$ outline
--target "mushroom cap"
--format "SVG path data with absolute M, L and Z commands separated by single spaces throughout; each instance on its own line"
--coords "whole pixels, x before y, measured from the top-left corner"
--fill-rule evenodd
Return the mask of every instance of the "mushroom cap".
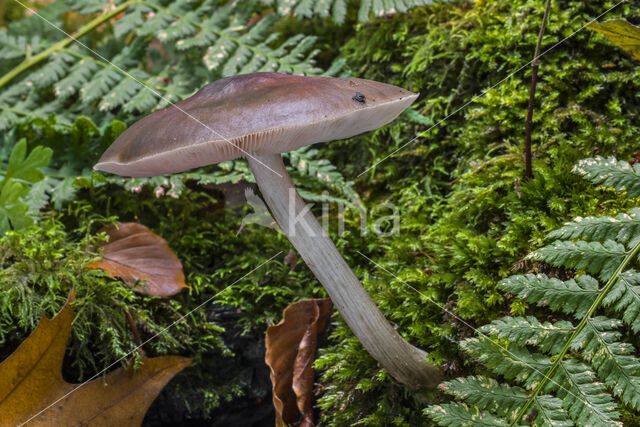
M 311 144 L 347 138 L 378 128 L 390 122 L 414 101 L 418 95 L 396 86 L 364 79 L 299 76 L 266 72 L 233 76 L 218 80 L 201 88 L 196 94 L 167 108 L 145 117 L 128 128 L 104 153 L 94 169 L 125 176 L 140 177 L 169 174 L 249 155 L 286 152 Z

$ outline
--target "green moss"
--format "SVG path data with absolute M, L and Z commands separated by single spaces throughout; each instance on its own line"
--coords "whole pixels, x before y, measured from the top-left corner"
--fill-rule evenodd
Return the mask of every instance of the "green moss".
M 367 288 L 387 317 L 409 341 L 427 350 L 451 377 L 475 370 L 474 365 L 460 354 L 456 342 L 474 333 L 471 328 L 510 312 L 523 311 L 523 302 L 496 290 L 496 283 L 516 270 L 525 271 L 534 266 L 520 261 L 529 252 L 542 244 L 544 234 L 573 217 L 618 212 L 637 205 L 637 200 L 627 200 L 609 191 L 594 189 L 569 172 L 578 159 L 598 154 L 628 159 L 637 149 L 637 136 L 640 129 L 639 70 L 629 56 L 599 36 L 583 30 L 542 58 L 534 131 L 534 180 L 523 181 L 524 124 L 531 73 L 525 68 L 418 140 L 378 165 L 355 184 L 367 205 L 383 199 L 392 201 L 401 209 L 401 232 L 396 238 L 349 237 L 349 248 L 360 250 L 391 274 L 362 259 L 354 258 Z M 435 123 L 531 60 L 539 27 L 544 1 L 485 2 L 434 7 L 360 28 L 341 52 L 357 76 L 382 80 L 422 92 L 416 109 Z M 397 399 L 398 391 L 341 324 L 333 331 L 333 346 L 326 349 L 316 365 L 324 370 L 325 394 L 319 399 L 326 425 L 346 425 L 365 419 L 373 425 L 383 425 L 393 411 L 407 425 L 427 424 L 428 420 L 414 418 L 424 405 L 419 398 Z M 326 149 L 333 162 L 348 169 L 353 176 L 400 147 L 426 128 L 405 118 L 388 129 Z M 543 51 L 615 3 L 611 2 L 554 2 Z M 350 150 L 363 154 L 361 163 L 339 152 L 350 142 Z M 607 18 L 630 13 L 623 5 Z
M 336 47 L 352 75 L 383 81 L 421 92 L 414 114 L 407 114 L 383 129 L 347 141 L 321 145 L 318 159 L 327 158 L 352 180 L 366 207 L 389 201 L 402 211 L 398 236 L 378 237 L 371 224 L 384 213 L 373 214 L 366 235 L 359 233 L 359 218 L 348 210 L 346 233 L 338 237 L 332 228 L 333 239 L 386 316 L 410 342 L 429 351 L 434 363 L 442 364 L 448 377 L 483 371 L 458 351 L 458 341 L 473 334 L 472 328 L 509 312 L 523 314 L 527 303 L 496 291 L 495 284 L 518 267 L 523 272 L 533 267 L 521 258 L 542 243 L 543 235 L 571 217 L 620 212 L 638 203 L 588 185 L 568 172 L 577 160 L 597 154 L 629 159 L 635 153 L 640 132 L 640 70 L 627 54 L 611 45 L 601 36 L 584 29 L 542 57 L 534 130 L 534 180 L 523 181 L 524 122 L 530 81 L 528 66 L 480 98 L 473 99 L 528 62 L 532 57 L 544 2 L 540 0 L 487 0 L 416 9 L 409 13 L 342 28 L 315 18 L 311 25 L 286 19 L 277 24 L 283 38 L 303 31 L 319 35 L 320 63 L 331 64 Z M 179 198 L 157 197 L 149 187 L 136 194 L 90 175 L 87 169 L 125 126 L 110 115 L 100 118 L 100 129 L 83 118 L 62 126 L 53 115 L 46 119 L 27 120 L 3 137 L 2 158 L 19 137 L 27 138 L 30 148 L 40 144 L 54 148 L 53 168 L 63 177 L 83 175 L 69 195 L 52 204 L 58 211 L 36 226 L 4 236 L 0 242 L 0 356 L 5 357 L 30 333 L 42 313 L 52 315 L 62 306 L 72 285 L 78 295 L 78 312 L 64 373 L 74 380 L 86 379 L 135 348 L 124 310 L 134 314 L 145 340 L 179 321 L 143 346 L 146 354 L 183 354 L 194 358 L 194 364 L 169 385 L 165 393 L 181 405 L 184 417 L 219 417 L 215 409 L 242 396 L 268 401 L 266 374 L 255 370 L 259 354 L 249 361 L 239 354 L 241 339 L 260 350 L 265 326 L 280 319 L 283 308 L 295 300 L 325 295 L 301 260 L 293 271 L 282 260 L 292 247 L 283 235 L 252 224 L 238 234 L 242 217 L 250 208 L 224 209 L 221 194 L 189 181 Z M 330 341 L 316 364 L 321 374 L 318 405 L 324 425 L 419 425 L 429 423 L 422 411 L 428 403 L 445 399 L 437 393 L 412 392 L 398 385 L 371 359 L 338 316 L 332 324 Z M 169 299 L 143 297 L 101 272 L 83 269 L 94 257 L 95 231 L 112 220 L 141 222 L 166 239 L 183 263 L 190 290 Z M 601 0 L 592 2 L 556 1 L 553 5 L 543 51 L 615 3 Z M 324 188 L 301 173 L 293 177 L 307 189 L 319 193 Z M 631 5 L 620 6 L 606 18 L 629 15 Z M 451 117 L 426 134 L 426 128 L 453 113 Z M 379 269 L 357 252 L 361 252 L 391 273 Z M 116 110 L 117 118 L 129 122 L 134 119 Z M 358 178 L 367 167 L 384 158 L 379 165 Z M 274 260 L 252 271 L 275 255 Z M 404 147 L 418 133 L 420 138 Z
M 194 358 L 194 363 L 171 384 L 172 399 L 189 405 L 185 416 L 205 416 L 221 403 L 254 391 L 252 379 L 245 376 L 247 367 L 241 359 L 234 361 L 233 348 L 243 335 L 262 336 L 267 325 L 278 321 L 284 308 L 297 299 L 323 295 L 307 271 L 295 272 L 282 262 L 289 249 L 288 242 L 273 231 L 251 225 L 237 236 L 242 212 L 222 210 L 206 192 L 186 190 L 180 200 L 169 197 L 156 198 L 149 189 L 141 194 L 116 191 L 111 187 L 104 186 L 93 190 L 93 204 L 82 202 L 71 204 L 64 215 L 51 218 L 20 232 L 9 232 L 0 241 L 0 340 L 0 356 L 7 357 L 36 325 L 42 313 L 52 316 L 62 307 L 72 286 L 77 294 L 76 315 L 64 371 L 71 381 L 85 380 L 115 362 L 125 363 L 129 353 L 139 356 L 126 316 L 127 310 L 137 320 L 146 355 L 181 354 Z M 120 221 L 137 221 L 147 225 L 168 241 L 183 263 L 187 284 L 192 288 L 168 299 L 141 296 L 130 290 L 128 286 L 98 270 L 86 270 L 84 266 L 99 256 L 92 248 L 106 236 L 95 234 L 98 229 L 116 218 L 103 216 L 108 210 L 113 214 L 114 205 L 118 208 Z M 241 314 L 230 319 L 223 314 L 230 309 Z M 258 270 L 253 269 L 275 255 L 275 259 Z

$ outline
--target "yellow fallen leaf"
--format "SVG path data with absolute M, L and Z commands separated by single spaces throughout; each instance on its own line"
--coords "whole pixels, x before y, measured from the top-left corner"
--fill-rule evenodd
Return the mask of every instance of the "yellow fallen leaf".
M 0 363 L 0 426 L 15 426 L 29 421 L 28 425 L 56 426 L 79 425 L 104 426 L 131 426 L 140 425 L 148 408 L 161 390 L 175 375 L 191 363 L 191 359 L 175 356 L 167 356 L 142 359 L 142 366 L 137 370 L 120 368 L 102 377 L 87 383 L 75 390 L 79 385 L 67 383 L 63 380 L 61 370 L 66 347 L 74 316 L 72 305 L 75 297 L 72 290 L 68 301 L 60 312 L 51 319 L 42 317 L 37 327 L 9 358 Z
M 625 20 L 619 19 L 613 19 L 600 23 L 594 22 L 587 25 L 587 27 L 601 33 L 612 43 L 626 50 L 636 59 L 640 60 L 640 27 L 631 24 Z

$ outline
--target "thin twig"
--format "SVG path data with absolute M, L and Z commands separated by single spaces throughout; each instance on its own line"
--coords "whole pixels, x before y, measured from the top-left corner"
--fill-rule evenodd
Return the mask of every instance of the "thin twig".
M 525 156 L 525 178 L 533 178 L 532 165 L 532 149 L 531 144 L 533 121 L 533 116 L 537 78 L 539 66 L 539 58 L 542 41 L 545 30 L 551 4 L 551 0 L 547 0 L 547 1 L 535 50 L 532 66 L 532 78 L 526 123 Z

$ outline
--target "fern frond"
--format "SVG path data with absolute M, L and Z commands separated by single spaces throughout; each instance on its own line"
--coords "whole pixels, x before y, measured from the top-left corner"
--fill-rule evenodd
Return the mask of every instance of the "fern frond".
M 582 349 L 583 356 L 594 366 L 599 377 L 604 379 L 606 384 L 612 389 L 614 394 L 621 397 L 622 401 L 636 408 L 640 408 L 640 359 L 634 355 L 635 350 L 631 344 L 617 341 L 622 335 L 614 329 L 620 326 L 621 322 L 615 319 L 609 319 L 605 317 L 597 317 L 592 319 L 588 319 L 585 327 L 572 344 L 572 349 Z
M 534 418 L 533 423 L 534 426 L 564 427 L 570 427 L 575 424 L 568 418 L 567 412 L 562 408 L 562 403 L 560 399 L 547 395 L 535 396 L 534 406 L 538 411 L 538 415 Z
M 510 424 L 498 418 L 494 415 L 486 411 L 482 411 L 478 408 L 474 406 L 469 407 L 465 404 L 458 404 L 453 403 L 431 406 L 425 412 L 441 426 L 454 427 L 473 427 L 477 426 L 498 427 L 508 427 Z
M 553 324 L 549 322 L 541 323 L 533 316 L 525 317 L 506 317 L 494 321 L 478 329 L 479 332 L 489 335 L 493 335 L 506 339 L 511 343 L 523 347 L 529 345 L 534 345 L 538 347 L 543 351 L 547 353 L 556 353 L 560 351 L 574 330 L 574 326 L 569 321 L 559 321 Z
M 276 71 L 300 74 L 333 75 L 340 72 L 344 62 L 338 61 L 325 71 L 314 65 L 316 37 L 300 34 L 283 39 L 272 29 L 279 16 L 266 10 L 256 2 L 221 2 L 217 0 L 135 0 L 119 1 L 117 6 L 106 0 L 71 1 L 67 3 L 59 0 L 55 8 L 47 7 L 48 18 L 57 24 L 60 12 L 71 10 L 78 13 L 95 14 L 88 23 L 74 32 L 91 52 L 68 39 L 61 38 L 59 31 L 45 31 L 41 21 L 28 18 L 11 25 L 8 32 L 0 30 L 0 49 L 9 60 L 1 62 L 0 69 L 7 73 L 0 77 L 0 129 L 9 128 L 24 120 L 46 120 L 50 114 L 55 113 L 56 126 L 63 125 L 63 133 L 71 130 L 79 114 L 85 115 L 101 129 L 109 125 L 115 113 L 128 122 L 185 98 L 207 83 L 223 76 L 258 71 Z M 304 176 L 308 200 L 345 201 L 353 203 L 358 197 L 341 175 L 327 162 L 312 158 L 313 167 Z M 178 194 L 185 180 L 193 179 L 199 182 L 226 182 L 239 179 L 244 174 L 221 170 L 219 174 L 207 177 L 197 171 L 175 178 L 172 182 Z M 161 185 L 154 181 L 143 181 L 130 187 L 152 186 L 159 191 Z M 85 36 L 98 27 L 105 29 L 99 39 Z M 326 187 L 339 193 L 328 196 L 318 194 L 318 187 Z M 25 36 L 36 33 L 41 38 L 32 40 Z M 39 188 L 52 192 L 52 187 L 42 184 Z M 37 59 L 31 58 L 36 51 L 44 51 Z M 55 159 L 66 158 L 61 152 Z
M 478 376 L 458 379 L 441 384 L 442 390 L 453 395 L 457 398 L 473 404 L 469 406 L 462 404 L 431 406 L 426 413 L 442 425 L 460 425 L 461 420 L 471 426 L 478 425 L 476 414 L 491 425 L 504 419 L 511 420 L 528 398 L 526 392 L 519 387 L 513 387 L 499 383 L 492 379 Z M 540 426 L 572 426 L 573 424 L 562 407 L 562 403 L 559 399 L 549 395 L 543 395 L 536 399 L 536 406 L 537 412 L 533 420 L 533 425 Z M 496 414 L 503 419 L 494 418 Z
M 288 157 L 290 164 L 302 175 L 311 177 L 327 187 L 344 195 L 350 202 L 355 203 L 360 201 L 359 195 L 353 188 L 351 183 L 346 181 L 343 175 L 327 159 L 317 159 L 318 150 L 309 146 L 306 146 L 285 155 L 284 157 Z
M 549 306 L 552 310 L 574 315 L 579 318 L 584 316 L 599 294 L 599 285 L 597 280 L 588 275 L 583 275 L 575 279 L 571 279 L 563 282 L 555 278 L 550 278 L 543 274 L 528 274 L 507 277 L 498 283 L 499 288 L 525 299 L 531 303 L 537 303 L 541 306 Z
M 75 63 L 68 74 L 54 85 L 54 92 L 57 97 L 62 99 L 66 99 L 78 93 L 88 82 L 99 68 L 97 64 L 89 60 L 81 59 Z
M 513 276 L 499 282 L 498 287 L 530 302 L 572 315 L 581 320 L 575 327 L 568 321 L 541 322 L 534 317 L 502 318 L 480 328 L 479 333 L 493 336 L 495 341 L 485 336 L 466 340 L 461 345 L 463 350 L 485 364 L 493 372 L 520 383 L 528 390 L 522 402 L 517 405 L 505 398 L 490 410 L 509 422 L 518 423 L 540 404 L 538 397 L 544 394 L 559 399 L 568 416 L 577 425 L 607 426 L 614 425 L 621 426 L 617 402 L 621 402 L 634 409 L 640 409 L 640 360 L 634 347 L 619 329 L 626 324 L 635 332 L 640 331 L 640 272 L 630 268 L 640 253 L 640 230 L 637 219 L 640 209 L 633 210 L 615 217 L 599 217 L 579 218 L 550 234 L 549 238 L 585 240 L 558 240 L 532 253 L 529 258 L 548 262 L 552 265 L 583 270 L 600 276 L 604 284 L 585 274 L 565 282 L 542 275 Z M 612 159 L 595 158 L 580 162 L 575 169 L 593 182 L 616 186 L 634 196 L 640 168 Z M 477 378 L 457 379 L 455 396 L 478 406 L 475 410 L 486 409 Z M 486 389 L 485 393 L 498 395 L 495 400 L 500 401 L 508 386 L 487 380 L 482 384 Z M 603 306 L 608 307 L 607 314 L 620 316 L 622 320 L 595 314 Z M 436 419 L 439 424 L 447 426 L 452 418 L 442 415 Z M 540 348 L 550 358 L 531 351 L 532 346 Z
M 570 359 L 559 364 L 556 380 L 563 387 L 557 387 L 555 391 L 569 415 L 578 425 L 607 426 L 622 426 L 618 420 L 620 416 L 616 404 L 611 396 L 607 391 L 603 383 L 598 380 L 590 367 L 579 361 Z
M 524 348 L 517 346 L 509 346 L 508 350 L 489 338 L 483 336 L 478 338 L 472 338 L 464 341 L 460 344 L 463 350 L 471 356 L 476 358 L 497 374 L 503 375 L 506 379 L 514 379 L 524 384 L 526 388 L 531 388 L 536 386 L 544 376 L 544 372 L 551 366 L 551 362 L 549 358 L 541 354 L 531 353 Z
M 349 2 L 349 0 L 305 0 L 262 0 L 262 3 L 270 6 L 275 4 L 277 13 L 283 16 L 290 15 L 300 18 L 309 18 L 314 16 L 327 17 L 331 15 L 334 21 L 339 24 L 344 23 Z M 423 6 L 429 6 L 437 2 L 442 3 L 457 1 L 459 0 L 441 0 L 437 1 L 431 0 L 360 0 L 358 15 L 358 20 L 363 23 L 370 21 L 372 16 L 377 18 L 388 15 L 393 15 L 399 13 L 403 13 L 412 8 Z
M 627 213 L 623 213 L 613 217 L 606 216 L 600 217 L 577 217 L 572 221 L 567 223 L 562 227 L 550 233 L 547 237 L 549 239 L 561 239 L 566 240 L 579 239 L 603 242 L 607 240 L 615 240 L 621 243 L 628 243 L 632 247 L 635 243 L 631 238 L 640 236 L 640 208 L 634 208 Z
M 622 316 L 622 320 L 631 327 L 633 331 L 637 333 L 640 329 L 640 273 L 632 269 L 622 273 L 603 301 L 604 307 L 611 307 Z
M 69 67 L 75 60 L 72 56 L 65 52 L 61 51 L 52 54 L 46 68 L 37 70 L 30 73 L 25 77 L 25 83 L 27 86 L 31 86 L 37 89 L 45 88 L 58 81 L 68 73 Z
M 122 106 L 133 98 L 141 91 L 149 92 L 139 83 L 140 81 L 145 82 L 150 76 L 143 70 L 135 69 L 128 73 L 136 79 L 124 78 L 107 93 L 102 97 L 98 107 L 98 111 L 108 111 Z
M 619 415 L 615 402 L 589 366 L 576 360 L 565 360 L 560 363 L 557 371 L 547 386 L 545 391 L 555 393 L 562 402 L 562 406 L 567 412 L 569 417 L 580 425 L 590 425 L 601 426 L 616 425 Z M 529 353 L 524 346 L 518 346 L 515 342 L 511 342 L 508 351 L 489 339 L 481 336 L 482 338 L 466 340 L 463 344 L 464 350 L 481 361 L 497 358 L 494 362 L 485 364 L 496 373 L 523 383 L 530 389 L 536 386 L 550 365 L 550 360 L 538 355 Z M 518 410 L 530 396 L 525 394 L 521 406 L 514 402 L 495 400 L 501 407 L 505 405 L 510 409 Z M 507 331 L 502 328 L 496 330 L 491 326 L 480 331 L 481 333 L 492 332 L 509 339 Z M 480 409 L 488 409 L 512 422 L 515 412 L 509 412 L 509 418 L 502 414 L 503 409 L 484 407 L 480 405 Z M 499 392 L 490 387 L 484 390 L 485 395 Z M 538 340 L 534 343 L 541 347 L 553 347 Z M 518 340 L 527 342 L 521 333 L 517 333 Z M 522 321 L 514 321 L 511 325 L 523 326 Z M 568 322 L 558 322 L 561 327 L 569 327 Z M 559 335 L 568 338 L 565 331 L 558 331 Z M 499 390 L 504 390 L 505 386 L 500 384 Z M 538 408 L 539 403 L 536 399 L 534 403 Z M 472 399 L 469 403 L 475 403 Z
M 594 183 L 614 188 L 618 191 L 626 191 L 629 198 L 633 198 L 640 195 L 640 164 L 636 164 L 632 165 L 624 161 L 619 161 L 613 157 L 604 158 L 597 155 L 597 157 L 582 160 L 573 168 L 573 172 Z
M 114 36 L 119 39 L 143 24 L 144 20 L 143 16 L 152 10 L 143 4 L 135 4 L 124 14 L 124 16 L 117 20 L 113 26 Z
M 488 410 L 499 416 L 507 419 L 511 419 L 513 414 L 522 406 L 527 398 L 526 391 L 518 386 L 514 387 L 504 384 L 500 384 L 494 379 L 481 376 L 459 378 L 442 383 L 439 388 L 443 391 L 454 396 L 456 399 L 463 400 L 477 407 L 481 410 Z
M 242 68 L 243 72 L 262 71 L 271 71 L 292 72 L 298 74 L 317 74 L 322 71 L 315 67 L 313 59 L 314 51 L 301 58 L 293 58 L 276 51 L 268 46 L 278 37 L 269 33 L 269 29 L 278 17 L 268 14 L 252 26 L 247 25 L 250 16 L 234 13 L 239 10 L 235 4 L 231 3 L 212 14 L 214 2 L 205 2 L 193 13 L 187 14 L 183 13 L 184 7 L 179 7 L 173 2 L 168 9 L 157 2 L 150 1 L 146 3 L 157 13 L 140 28 L 136 30 L 140 35 L 158 34 L 158 38 L 164 42 L 175 45 L 179 49 L 209 46 L 202 56 L 208 70 L 218 72 L 223 76 L 233 75 Z M 212 17 L 199 22 L 200 17 L 208 14 Z M 307 42 L 304 47 L 308 50 L 311 43 Z M 251 62 L 251 67 L 242 67 Z M 248 26 L 250 31 L 243 32 Z
M 316 203 L 332 203 L 338 205 L 342 205 L 347 206 L 353 209 L 356 209 L 356 206 L 349 200 L 344 198 L 332 196 L 326 193 L 318 194 L 314 192 L 302 189 L 297 189 L 300 196 L 305 202 Z
M 587 271 L 591 274 L 598 274 L 604 280 L 608 280 L 612 275 L 620 263 L 625 258 L 626 251 L 623 245 L 612 240 L 607 240 L 603 243 L 597 242 L 575 241 L 557 241 L 530 254 L 527 258 L 539 261 L 544 261 L 554 266 Z
M 52 40 L 43 40 L 51 52 L 34 62 L 27 58 L 26 47 L 29 41 L 23 37 L 0 31 L 0 48 L 10 58 L 26 58 L 21 65 L 0 79 L 0 88 L 11 82 L 0 94 L 0 100 L 14 110 L 0 109 L 0 125 L 8 127 L 26 117 L 15 111 L 29 112 L 28 117 L 39 117 L 51 111 L 58 113 L 60 122 L 74 123 L 74 112 L 81 111 L 101 126 L 106 113 L 123 108 L 126 113 L 148 113 L 184 98 L 207 82 L 223 76 L 258 71 L 277 71 L 301 74 L 320 74 L 324 71 L 316 67 L 313 59 L 318 52 L 313 46 L 316 39 L 312 36 L 297 35 L 283 41 L 270 29 L 278 18 L 274 13 L 255 20 L 256 9 L 232 1 L 220 7 L 217 1 L 196 2 L 188 0 L 172 1 L 160 0 L 129 1 L 116 7 L 121 14 L 114 19 L 113 34 L 104 35 L 99 46 L 92 46 L 90 41 L 84 40 L 85 45 L 99 52 L 100 60 L 70 41 L 58 45 L 59 34 Z M 77 32 L 82 35 L 114 16 L 111 2 L 93 1 L 89 2 L 72 2 L 71 9 L 84 14 L 106 11 Z M 173 50 L 184 52 L 177 64 L 168 56 L 158 52 Z M 163 44 L 160 48 L 152 45 L 150 35 Z M 147 69 L 149 59 L 153 59 L 153 71 Z M 153 90 L 131 81 L 131 76 Z M 330 67 L 330 73 L 339 72 L 339 67 Z M 56 96 L 53 101 L 50 95 L 52 86 Z
M 185 183 L 188 181 L 201 185 L 214 184 L 237 183 L 241 181 L 254 182 L 254 178 L 246 162 L 233 160 L 218 164 L 218 169 L 214 170 L 210 168 L 199 168 L 188 172 L 180 173 L 164 176 L 157 176 L 145 178 L 127 178 L 111 175 L 106 178 L 107 182 L 113 183 L 122 186 L 126 191 L 139 192 L 144 188 L 151 187 L 156 197 L 166 196 L 171 197 L 180 197 L 185 188 Z

